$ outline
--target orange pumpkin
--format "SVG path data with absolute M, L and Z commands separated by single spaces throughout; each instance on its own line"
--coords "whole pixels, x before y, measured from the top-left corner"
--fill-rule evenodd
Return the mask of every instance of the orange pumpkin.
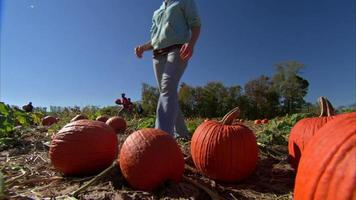
M 103 122 L 87 120 L 78 120 L 64 126 L 53 138 L 50 147 L 49 155 L 52 164 L 56 170 L 65 174 L 66 175 L 88 175 L 97 173 L 106 168 L 116 159 L 118 152 L 118 142 L 117 137 L 113 130 Z
M 250 175 L 254 170 L 256 166 L 258 152 L 256 138 L 253 132 L 247 127 L 239 123 L 231 125 L 234 120 L 239 114 L 239 109 L 235 108 L 227 114 L 224 117 L 220 122 L 211 120 L 203 123 L 197 127 L 192 137 L 191 144 L 191 153 L 194 164 L 198 170 L 210 178 L 218 180 L 231 182 L 243 179 Z
M 356 199 L 356 121 L 356 112 L 344 114 L 337 117 L 318 130 L 310 140 L 302 155 L 299 165 L 295 183 L 294 198 L 296 200 L 323 200 L 328 199 L 347 200 Z
M 288 141 L 289 159 L 291 166 L 295 169 L 297 169 L 299 161 L 304 149 L 308 143 L 311 138 L 315 133 L 318 130 L 328 122 L 334 118 L 334 110 L 330 102 L 324 97 L 319 97 L 319 101 L 321 109 L 321 113 L 319 117 L 307 118 L 301 120 L 296 123 L 291 130 Z
M 126 130 L 127 126 L 126 122 L 123 118 L 116 116 L 109 118 L 106 122 L 106 124 L 113 128 L 115 132 L 124 132 Z
M 120 153 L 120 160 L 119 164 L 123 175 L 131 186 L 136 189 L 143 190 L 151 190 L 153 189 L 165 181 L 170 180 L 177 182 L 181 181 L 184 169 L 184 162 L 183 155 L 178 145 L 172 136 L 159 129 L 148 128 L 139 130 L 133 133 L 127 138 L 122 146 Z
M 53 124 L 58 122 L 57 118 L 56 118 L 52 116 L 47 116 L 43 118 L 42 118 L 41 122 L 43 126 L 51 126 Z
M 69 121 L 71 122 L 75 122 L 74 121 L 85 119 L 87 119 L 89 118 L 85 115 L 83 114 L 79 114 L 77 115 Z
M 95 119 L 98 121 L 104 122 L 105 123 L 109 118 L 106 116 L 99 116 Z

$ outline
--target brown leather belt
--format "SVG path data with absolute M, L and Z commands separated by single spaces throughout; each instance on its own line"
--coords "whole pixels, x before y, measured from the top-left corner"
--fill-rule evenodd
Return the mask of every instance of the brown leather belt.
M 155 58 L 159 56 L 166 55 L 171 51 L 178 48 L 180 49 L 183 45 L 184 44 L 174 44 L 176 45 L 169 46 L 161 49 L 153 50 L 153 58 Z

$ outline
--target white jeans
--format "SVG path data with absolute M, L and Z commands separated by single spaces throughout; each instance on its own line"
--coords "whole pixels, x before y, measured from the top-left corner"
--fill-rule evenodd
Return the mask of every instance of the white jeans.
M 155 128 L 158 128 L 168 133 L 173 136 L 179 136 L 186 137 L 189 133 L 185 124 L 183 115 L 179 107 L 178 100 L 178 95 L 177 91 L 179 82 L 182 76 L 187 65 L 187 62 L 184 62 L 180 57 L 179 52 L 179 48 L 171 50 L 167 55 L 159 56 L 153 59 L 153 66 L 154 70 L 160 93 L 156 113 L 156 119 Z

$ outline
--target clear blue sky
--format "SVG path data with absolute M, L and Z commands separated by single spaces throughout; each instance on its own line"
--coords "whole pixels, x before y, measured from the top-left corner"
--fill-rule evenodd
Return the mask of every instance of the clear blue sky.
M 142 82 L 156 85 L 152 68 L 150 52 L 146 53 L 144 59 L 137 59 L 133 53 L 134 46 L 149 40 L 149 31 L 153 11 L 161 5 L 162 0 L 0 0 L 2 4 L 1 15 L 1 75 L 0 100 L 10 104 L 22 105 L 31 100 L 35 106 L 114 105 L 114 99 L 124 92 L 134 100 L 140 100 Z M 196 0 L 203 23 L 201 37 L 195 49 L 195 54 L 181 80 L 192 86 L 204 85 L 210 81 L 220 81 L 227 85 L 238 84 L 243 86 L 246 82 L 263 74 L 270 75 L 274 73 L 274 64 L 283 61 L 296 60 L 306 65 L 301 75 L 311 83 L 306 101 L 315 102 L 318 96 L 325 95 L 337 106 L 356 103 L 355 14 L 355 0 L 300 0 L 296 1 L 276 0 L 232 0 L 226 1 Z

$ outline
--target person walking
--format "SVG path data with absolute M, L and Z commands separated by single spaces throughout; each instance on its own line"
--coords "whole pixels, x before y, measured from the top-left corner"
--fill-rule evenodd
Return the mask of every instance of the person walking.
M 153 50 L 153 67 L 158 86 L 160 93 L 156 113 L 156 117 L 155 128 L 158 128 L 176 137 L 189 137 L 189 133 L 185 124 L 183 115 L 178 104 L 178 95 L 177 91 L 179 82 L 187 66 L 189 60 L 193 54 L 195 45 L 200 35 L 201 20 L 194 0 L 164 0 L 162 5 L 154 13 L 152 19 L 152 25 L 150 30 L 151 38 L 147 43 L 140 45 L 135 48 L 135 53 L 138 58 L 142 58 L 144 51 Z

